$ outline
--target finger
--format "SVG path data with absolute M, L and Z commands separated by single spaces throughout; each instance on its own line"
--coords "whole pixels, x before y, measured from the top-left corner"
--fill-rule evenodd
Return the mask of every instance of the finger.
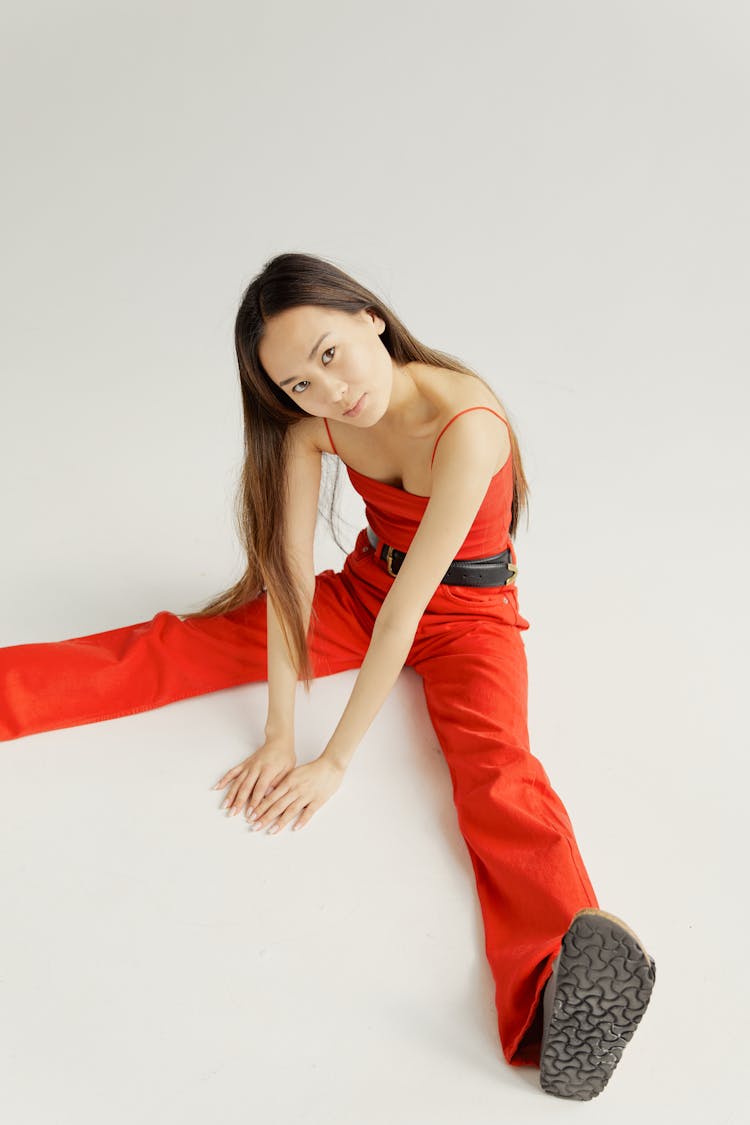
M 299 780 L 299 776 L 297 767 L 286 767 L 274 770 L 274 772 L 268 771 L 263 775 L 265 793 L 262 786 L 259 794 L 259 798 L 266 796 L 274 791 L 275 788 L 286 782 L 288 788 L 289 784 L 293 784 Z
M 278 775 L 280 776 L 267 778 L 264 783 L 265 785 L 265 790 L 261 789 L 261 797 L 271 797 L 275 793 L 281 792 L 280 788 L 281 784 L 285 780 L 284 775 Z M 284 791 L 289 791 L 290 785 L 288 781 Z
M 230 815 L 235 815 L 240 806 L 237 800 L 240 789 L 244 780 L 244 773 L 236 778 L 230 789 L 222 807 L 228 809 Z
M 284 812 L 270 830 L 274 833 L 282 831 L 290 821 L 294 819 L 300 811 L 303 806 L 303 798 L 298 799 L 289 804 Z
M 250 802 L 251 811 L 255 812 L 256 818 L 262 816 L 265 811 L 271 807 L 272 803 L 285 794 L 292 791 L 291 787 L 287 785 L 283 788 L 268 788 L 266 781 L 259 787 L 259 800 L 256 802 L 253 798 Z
M 241 781 L 236 794 L 234 803 L 236 808 L 241 811 L 244 807 L 255 784 L 256 778 L 255 772 L 253 771 L 245 775 Z
M 243 767 L 238 766 L 226 772 L 215 784 L 212 788 L 215 789 L 220 789 L 225 787 L 233 776 Z
M 237 779 L 229 783 L 229 788 L 222 803 L 222 809 L 231 806 L 237 791 L 239 784 L 239 780 Z
M 264 812 L 259 812 L 252 825 L 253 830 L 269 825 L 281 815 L 289 803 L 295 799 L 295 797 L 286 792 L 270 799 Z
M 293 831 L 299 829 L 309 822 L 316 810 L 312 805 L 308 804 L 303 810 L 299 818 L 293 827 Z
M 268 783 L 267 776 L 261 774 L 257 779 L 254 787 L 249 797 L 249 812 L 257 808 L 262 800 L 273 792 Z
M 263 817 L 267 817 L 278 803 L 286 797 L 289 791 L 279 792 L 274 790 L 257 805 L 253 811 L 254 815 L 254 823 L 258 823 Z M 274 815 L 278 815 L 280 806 L 278 807 Z M 267 818 L 265 824 L 270 822 Z

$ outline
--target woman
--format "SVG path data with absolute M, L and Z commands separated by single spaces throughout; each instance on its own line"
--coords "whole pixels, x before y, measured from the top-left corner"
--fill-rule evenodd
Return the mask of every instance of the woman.
M 304 826 L 342 783 L 347 765 L 405 664 L 423 678 L 427 707 L 450 772 L 458 820 L 475 872 L 504 1055 L 510 1065 L 539 1065 L 541 1088 L 560 1097 L 588 1100 L 602 1091 L 649 1002 L 656 966 L 635 934 L 618 918 L 600 910 L 565 809 L 529 745 L 527 725 L 527 667 L 522 633 L 530 624 L 519 611 L 513 538 L 528 489 L 515 436 L 499 400 L 481 378 L 450 356 L 420 344 L 382 301 L 335 266 L 311 255 L 283 254 L 269 261 L 244 294 L 234 327 L 247 443 L 238 514 L 248 565 L 239 582 L 197 612 L 181 616 L 163 611 L 150 621 L 62 642 L 13 646 L 0 651 L 0 739 L 123 716 L 243 683 L 269 680 L 269 705 L 264 745 L 224 774 L 214 788 L 228 789 L 223 806 L 271 830 Z M 314 573 L 313 544 L 324 453 L 340 457 L 365 504 L 367 521 L 340 572 Z M 293 712 L 297 683 L 354 668 L 361 668 L 342 718 L 319 759 L 296 767 Z

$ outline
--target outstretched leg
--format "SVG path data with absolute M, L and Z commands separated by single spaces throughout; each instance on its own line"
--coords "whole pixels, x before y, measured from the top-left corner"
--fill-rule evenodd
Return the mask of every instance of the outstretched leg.
M 184 621 L 174 613 L 162 611 L 150 620 L 90 635 L 60 641 L 17 645 L 0 649 L 0 740 L 10 740 L 36 733 L 97 722 L 158 708 L 175 701 L 247 683 L 267 680 L 267 596 L 265 592 L 251 602 L 226 614 Z M 316 613 L 310 635 L 310 650 L 315 676 L 325 676 L 360 666 L 370 641 L 371 625 L 345 563 L 343 573 L 329 570 L 317 575 L 313 606 Z
M 495 981 L 499 1032 L 505 1058 L 511 1065 L 539 1065 L 542 1025 L 541 995 L 569 923 L 578 909 L 599 905 L 578 849 L 571 822 L 540 761 L 530 753 L 527 726 L 527 672 L 525 648 L 518 628 L 501 620 L 504 612 L 510 621 L 517 619 L 513 606 L 501 609 L 498 619 L 451 609 L 449 591 L 445 596 L 446 617 L 436 613 L 424 617 L 407 662 L 422 676 L 427 707 L 450 772 L 458 822 L 472 860 L 485 932 L 486 953 Z

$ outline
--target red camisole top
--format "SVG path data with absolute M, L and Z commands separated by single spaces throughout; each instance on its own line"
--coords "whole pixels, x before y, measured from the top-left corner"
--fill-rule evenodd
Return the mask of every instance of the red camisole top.
M 364 498 L 367 521 L 379 539 L 401 551 L 407 551 L 427 506 L 429 498 L 377 480 L 360 473 L 347 465 L 347 472 L 354 488 Z M 510 523 L 513 490 L 512 457 L 510 452 L 505 463 L 492 478 L 469 532 L 455 557 L 459 559 L 471 559 L 498 554 L 510 546 L 513 563 L 516 559 L 514 548 L 508 533 Z M 502 415 L 488 407 L 476 406 L 461 411 L 452 417 L 437 437 L 431 459 L 431 467 L 438 442 L 449 425 L 462 414 L 471 410 L 488 409 L 508 425 Z M 328 421 L 324 419 L 332 447 L 339 457 L 331 436 Z

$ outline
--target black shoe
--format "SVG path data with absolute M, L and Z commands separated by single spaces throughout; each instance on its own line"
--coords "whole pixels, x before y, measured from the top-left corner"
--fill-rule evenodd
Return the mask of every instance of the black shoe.
M 655 961 L 649 956 L 637 935 L 620 919 L 599 909 L 587 908 L 577 912 L 564 936 L 543 996 L 543 1032 L 540 1057 L 540 1085 L 545 1092 L 563 1098 L 590 1100 L 604 1088 L 648 1005 L 655 978 Z

